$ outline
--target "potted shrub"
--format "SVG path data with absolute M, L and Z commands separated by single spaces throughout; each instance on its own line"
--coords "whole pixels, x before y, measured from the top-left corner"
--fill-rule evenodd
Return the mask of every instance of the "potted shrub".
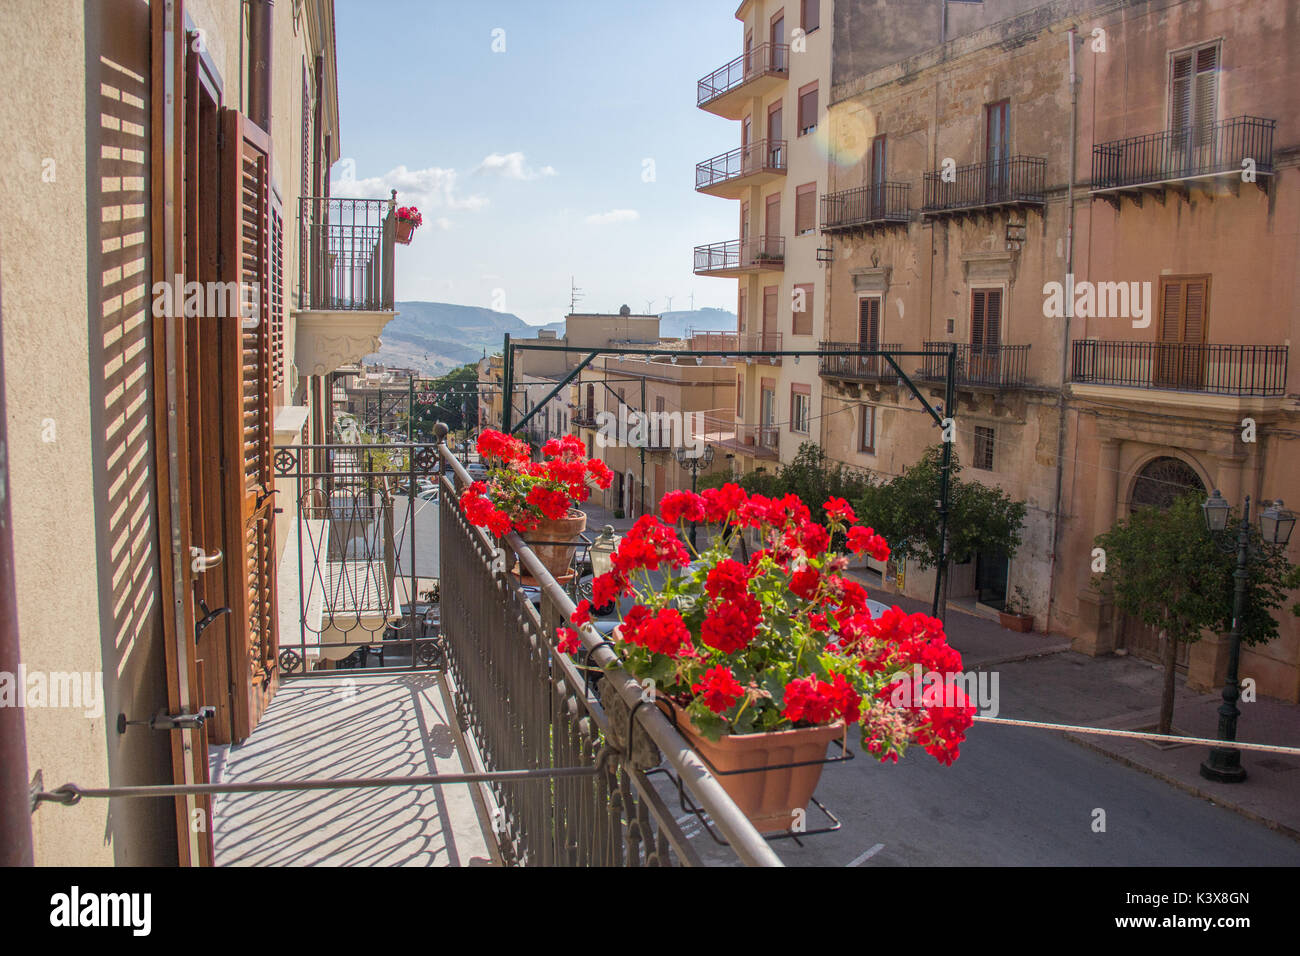
M 826 501 L 827 524 L 813 522 L 809 508 L 795 495 L 769 499 L 729 483 L 715 490 L 668 492 L 659 503 L 661 516 L 643 515 L 621 541 L 608 572 L 592 580 L 592 600 L 579 603 L 570 623 L 588 625 L 592 609 L 629 595 L 636 601 L 614 633 L 615 648 L 629 674 L 653 688 L 688 740 L 718 773 L 718 780 L 760 831 L 790 830 L 796 811 L 805 810 L 819 779 L 829 744 L 858 724 L 863 748 L 881 761 L 896 760 L 913 741 L 944 763 L 952 763 L 975 711 L 948 676 L 961 670 L 961 656 L 946 644 L 941 621 L 895 608 L 873 619 L 863 586 L 845 575 L 850 558 L 831 550 L 831 540 L 845 540 L 849 551 L 887 560 L 889 547 L 871 528 L 862 526 L 843 498 Z M 686 527 L 692 521 L 716 526 L 711 545 L 695 555 L 688 547 Z M 732 557 L 739 536 L 756 531 L 762 546 L 744 563 Z M 558 651 L 571 654 L 582 646 L 576 630 L 560 627 Z M 934 694 L 936 672 L 943 692 Z
M 422 217 L 417 207 L 413 206 L 404 206 L 398 208 L 395 215 L 396 225 L 395 241 L 400 244 L 408 244 L 412 241 L 414 230 L 422 224 Z
M 1018 586 L 1014 590 L 1014 597 L 1008 598 L 999 614 L 1000 623 L 1003 628 L 1023 633 L 1032 632 L 1034 620 L 1033 615 L 1029 613 L 1029 602 L 1022 588 Z
M 567 574 L 581 533 L 586 527 L 586 515 L 574 506 L 589 499 L 591 484 L 607 489 L 614 478 L 611 470 L 600 459 L 587 459 L 584 443 L 574 435 L 549 440 L 542 446 L 543 461 L 533 462 L 526 442 L 491 429 L 481 432 L 476 447 L 480 460 L 490 463 L 485 479 L 473 482 L 460 498 L 460 506 L 470 522 L 501 538 L 512 530 L 531 537 L 534 551 L 553 577 L 560 578 Z

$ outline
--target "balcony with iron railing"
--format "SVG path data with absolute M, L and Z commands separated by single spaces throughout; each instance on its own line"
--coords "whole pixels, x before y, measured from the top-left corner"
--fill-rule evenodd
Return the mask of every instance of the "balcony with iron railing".
M 1040 206 L 1045 203 L 1046 177 L 1046 159 L 1041 157 L 1015 156 L 1005 159 L 974 163 L 948 171 L 938 170 L 924 173 L 924 202 L 921 213 L 926 216 L 967 214 L 1007 207 L 1033 205 Z
M 696 191 L 710 195 L 732 199 L 741 198 L 748 188 L 772 182 L 786 175 L 787 167 L 786 140 L 763 140 L 750 143 L 697 164 L 696 171 Z
M 882 182 L 826 194 L 821 199 L 821 232 L 831 233 L 863 230 L 895 224 L 906 224 L 910 219 L 909 200 L 911 184 L 898 182 Z
M 739 333 L 734 331 L 688 329 L 687 337 L 691 350 L 721 352 L 736 351 L 739 347 Z
M 738 332 L 738 351 L 761 352 L 779 352 L 783 347 L 783 333 L 774 331 L 757 330 Z M 782 365 L 782 356 L 776 355 L 758 356 L 743 356 L 743 362 L 752 365 L 757 364 Z
M 734 409 L 714 409 L 700 413 L 692 419 L 692 434 L 694 439 L 705 442 L 727 452 L 742 454 L 757 458 L 773 460 L 779 458 L 779 430 L 775 424 L 763 425 L 751 424 L 737 421 Z
M 740 120 L 748 108 L 750 98 L 766 95 L 788 80 L 790 49 L 788 44 L 761 43 L 699 80 L 697 84 L 697 107 L 727 119 Z
M 981 390 L 1000 390 L 1030 386 L 1028 361 L 1030 345 L 1020 345 L 956 343 L 955 384 L 959 387 Z M 928 341 L 923 344 L 924 351 L 929 353 L 922 358 L 921 378 L 931 382 L 946 382 L 949 353 L 954 343 Z
M 1229 396 L 1281 397 L 1286 394 L 1288 346 L 1125 341 L 1077 340 L 1072 343 L 1071 381 L 1079 385 L 1184 392 Z
M 1095 144 L 1092 159 L 1092 193 L 1117 205 L 1120 195 L 1129 194 L 1140 200 L 1142 192 L 1183 191 L 1190 181 L 1225 178 L 1234 185 L 1239 182 L 1248 160 L 1252 165 L 1256 184 L 1263 187 L 1274 173 L 1273 143 L 1277 120 L 1248 116 L 1240 116 L 1217 123 L 1168 130 Z
M 866 349 L 875 349 L 883 351 L 901 351 L 903 346 L 899 344 L 884 344 L 824 341 L 820 343 L 819 375 L 825 378 L 874 383 L 885 385 L 896 384 L 899 380 L 898 374 L 884 357 L 879 355 L 852 355 L 844 353 Z
M 301 197 L 299 205 L 300 248 L 299 303 L 295 360 L 301 375 L 323 375 L 374 352 L 373 343 L 394 315 L 395 191 L 389 200 L 318 197 Z
M 741 240 L 733 240 L 698 246 L 694 250 L 694 273 L 700 275 L 735 278 L 746 274 L 784 270 L 785 250 L 785 239 L 780 236 L 764 236 Z

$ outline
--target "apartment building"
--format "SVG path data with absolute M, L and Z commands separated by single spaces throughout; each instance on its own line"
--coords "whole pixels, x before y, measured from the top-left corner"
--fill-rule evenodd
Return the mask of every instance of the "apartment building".
M 331 200 L 328 169 L 340 153 L 332 2 L 216 4 L 210 2 L 49 4 L 17 0 L 0 19 L 0 68 L 8 95 L 0 109 L 0 140 L 20 146 L 0 171 L 0 296 L 13 560 L 12 600 L 20 661 L 7 655 L 0 670 L 24 669 L 30 680 L 81 677 L 81 707 L 47 699 L 26 709 L 24 725 L 3 724 L 6 780 L 23 777 L 23 806 L 5 804 L 6 841 L 25 828 L 37 864 L 206 864 L 212 861 L 209 799 L 87 801 L 74 810 L 49 805 L 29 815 L 25 792 L 34 777 L 46 787 L 201 783 L 209 780 L 208 745 L 242 740 L 252 731 L 279 685 L 278 566 L 300 505 L 276 479 L 278 450 L 326 437 L 327 375 L 370 352 L 392 312 L 392 199 Z
M 1296 93 L 1295 12 L 1286 2 L 1059 0 L 984 5 L 943 22 L 905 21 L 914 3 L 860 4 L 837 19 L 829 114 L 831 162 L 819 227 L 830 250 L 820 374 L 824 384 L 821 439 L 831 458 L 887 477 L 901 472 L 941 435 L 884 362 L 835 353 L 862 346 L 930 352 L 907 360 L 903 368 L 932 401 L 942 400 L 947 351 L 957 348 L 955 435 L 964 478 L 995 485 L 1029 505 L 1022 546 L 1013 557 L 977 553 L 955 569 L 950 594 L 977 607 L 996 608 L 1018 586 L 1028 594 L 1038 628 L 1072 636 L 1090 654 L 1120 649 L 1158 659 L 1162 638 L 1117 614 L 1092 584 L 1093 538 L 1139 505 L 1166 503 L 1175 492 L 1220 489 L 1232 504 L 1288 496 L 1300 383 L 1287 351 L 1297 329 Z M 1288 615 L 1275 642 L 1243 652 L 1243 670 L 1270 696 L 1300 700 L 1298 631 Z M 1178 652 L 1193 687 L 1216 686 L 1226 670 L 1227 641 L 1209 637 Z M 934 577 L 907 569 L 904 591 L 927 596 Z M 871 49 L 873 35 L 897 38 L 899 56 L 887 59 Z
M 604 493 L 603 506 L 631 517 L 655 512 L 664 493 L 692 487 L 692 471 L 677 460 L 678 449 L 701 450 L 720 420 L 731 427 L 735 387 L 735 367 L 717 356 L 678 359 L 677 352 L 720 348 L 712 332 L 684 340 L 660 339 L 657 352 L 649 355 L 602 355 L 592 362 L 570 388 L 572 432 L 582 438 L 591 454 L 600 456 L 618 477 Z M 697 465 L 697 478 L 716 471 L 732 471 L 727 453 L 717 454 L 708 466 Z M 637 419 L 645 412 L 648 416 L 643 433 L 638 431 Z M 730 332 L 728 348 L 735 349 L 735 334 Z
M 739 202 L 738 236 L 700 245 L 693 250 L 696 275 L 737 279 L 738 351 L 814 349 L 822 334 L 825 288 L 817 223 L 817 202 L 826 190 L 828 172 L 825 116 L 830 80 L 833 0 L 746 0 L 734 13 L 742 25 L 741 54 L 697 82 L 697 107 L 740 125 L 731 149 L 697 164 L 696 187 L 699 192 Z M 821 383 L 813 360 L 756 356 L 737 362 L 734 428 L 719 431 L 738 472 L 793 458 L 802 442 L 818 439 L 815 410 L 821 403 Z

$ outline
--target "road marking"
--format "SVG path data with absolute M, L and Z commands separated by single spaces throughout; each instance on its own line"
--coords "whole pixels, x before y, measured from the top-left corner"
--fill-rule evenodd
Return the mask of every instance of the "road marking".
M 854 867 L 858 866 L 876 854 L 884 848 L 884 843 L 878 843 L 857 857 L 846 866 L 850 867 Z

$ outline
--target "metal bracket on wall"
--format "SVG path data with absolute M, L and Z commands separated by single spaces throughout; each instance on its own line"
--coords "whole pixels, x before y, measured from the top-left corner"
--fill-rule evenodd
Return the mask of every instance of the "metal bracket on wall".
M 42 802 L 39 796 L 44 790 L 43 775 L 41 770 L 37 769 L 30 782 L 29 788 L 30 804 L 30 812 L 34 814 Z

